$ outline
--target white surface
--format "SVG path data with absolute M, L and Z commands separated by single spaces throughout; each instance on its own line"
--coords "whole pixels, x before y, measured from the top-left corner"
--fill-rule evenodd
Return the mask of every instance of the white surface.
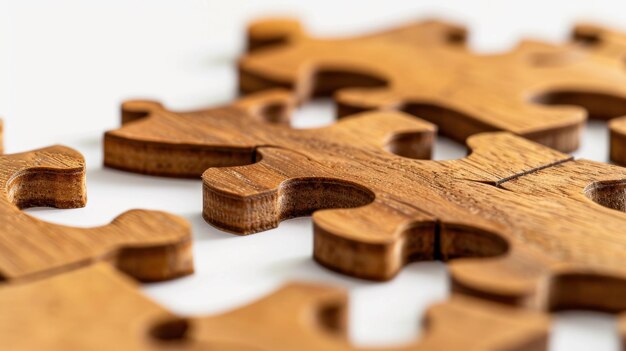
M 87 158 L 89 202 L 87 208 L 71 210 L 31 209 L 31 214 L 49 221 L 79 226 L 92 226 L 106 223 L 124 211 L 135 208 L 166 210 L 186 217 L 193 224 L 196 274 L 176 281 L 146 286 L 144 290 L 149 296 L 176 312 L 195 315 L 213 313 L 234 308 L 269 292 L 287 280 L 296 279 L 318 281 L 348 287 L 351 295 L 351 339 L 361 345 L 398 344 L 418 336 L 418 322 L 424 309 L 431 303 L 445 299 L 448 294 L 448 278 L 445 265 L 440 263 L 421 263 L 409 265 L 394 281 L 382 284 L 352 279 L 325 270 L 311 260 L 311 224 L 309 218 L 286 221 L 277 229 L 248 237 L 238 237 L 223 233 L 206 224 L 201 217 L 201 186 L 199 181 L 166 179 L 136 175 L 102 168 L 101 137 L 104 130 L 115 128 L 119 124 L 118 105 L 124 98 L 145 97 L 162 100 L 170 108 L 187 109 L 225 102 L 234 97 L 235 78 L 234 61 L 242 47 L 245 24 L 249 19 L 268 14 L 286 14 L 300 17 L 317 34 L 352 34 L 422 17 L 437 16 L 467 24 L 471 31 L 472 47 L 482 51 L 508 50 L 522 36 L 533 36 L 553 40 L 563 39 L 574 20 L 582 19 L 600 20 L 617 27 L 626 19 L 624 2 L 528 1 L 521 2 L 491 1 L 321 1 L 140 1 L 136 0 L 96 1 L 0 1 L 0 115 L 5 116 L 6 152 L 16 152 L 59 143 L 79 149 Z M 618 350 L 618 342 L 613 317 L 597 313 L 569 312 L 559 314 L 551 342 L 551 350 Z M 586 135 L 579 155 L 596 160 L 606 161 L 607 138 L 604 124 L 594 123 Z M 328 102 L 309 105 L 299 112 L 295 123 L 300 127 L 332 122 L 332 109 Z M 436 159 L 455 158 L 465 154 L 460 145 L 444 140 L 437 143 Z

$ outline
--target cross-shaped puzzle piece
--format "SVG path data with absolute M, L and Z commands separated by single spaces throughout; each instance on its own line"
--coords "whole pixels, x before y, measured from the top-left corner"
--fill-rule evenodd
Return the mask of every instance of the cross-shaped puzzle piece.
M 276 227 L 281 220 L 314 213 L 314 259 L 329 268 L 357 277 L 380 280 L 392 278 L 409 261 L 437 259 L 448 260 L 455 290 L 511 303 L 554 309 L 569 307 L 615 310 L 625 309 L 626 279 L 623 258 L 626 254 L 626 240 L 623 235 L 626 219 L 623 195 L 626 169 L 588 161 L 575 161 L 569 156 L 507 133 L 480 134 L 467 140 L 472 153 L 464 159 L 448 161 L 424 161 L 393 155 L 418 156 L 429 152 L 434 129 L 429 123 L 399 112 L 370 112 L 346 118 L 331 126 L 317 129 L 297 130 L 262 122 L 258 111 L 280 111 L 279 104 L 288 105 L 289 93 L 266 92 L 240 100 L 230 106 L 185 113 L 172 112 L 155 103 L 127 103 L 124 108 L 143 116 L 104 136 L 106 164 L 139 172 L 175 174 L 178 169 L 187 169 L 187 159 L 197 160 L 193 167 L 243 165 L 236 167 L 212 167 L 204 173 L 204 216 L 207 221 L 223 229 L 242 234 L 252 233 Z
M 373 109 L 399 109 L 435 123 L 442 133 L 459 141 L 479 132 L 492 131 L 508 131 L 565 152 L 578 148 L 580 131 L 588 110 L 592 117 L 615 117 L 615 103 L 626 107 L 626 75 L 621 74 L 621 68 L 597 59 L 572 45 L 559 46 L 527 41 L 508 53 L 492 55 L 477 55 L 461 46 L 464 36 L 459 28 L 441 23 L 435 26 L 419 24 L 387 32 L 360 37 L 339 39 L 318 39 L 307 34 L 295 20 L 267 20 L 251 24 L 249 31 L 250 52 L 239 61 L 240 91 L 247 93 L 274 87 L 287 87 L 296 90 L 301 101 L 317 93 L 326 94 L 334 91 L 339 115 L 343 116 Z
M 183 219 L 162 212 L 139 210 L 129 211 L 118 217 L 110 224 L 94 228 L 77 228 L 47 223 L 22 212 L 20 208 L 47 206 L 62 208 L 82 207 L 86 204 L 85 167 L 83 157 L 77 152 L 64 146 L 54 146 L 46 148 L 17 154 L 0 156 L 0 259 L 0 278 L 11 281 L 36 278 L 65 271 L 89 264 L 95 261 L 110 261 L 121 270 L 138 279 L 148 281 L 169 279 L 193 272 L 191 254 L 191 239 L 189 226 Z
M 28 284 L 0 287 L 0 348 L 14 351 L 29 350 L 105 350 L 116 349 L 132 351 L 141 350 L 165 350 L 274 351 L 308 350 L 351 351 L 363 350 L 350 344 L 345 334 L 348 300 L 344 291 L 326 286 L 302 283 L 291 283 L 257 302 L 221 315 L 180 319 L 144 297 L 136 289 L 134 284 L 118 274 L 107 265 L 101 264 L 81 269 L 58 276 Z M 504 350 L 529 351 L 546 350 L 548 325 L 548 318 L 542 315 L 466 297 L 453 296 L 450 300 L 431 308 L 427 313 L 423 340 L 401 347 L 383 349 L 388 350 L 440 351 L 447 350 L 497 351 Z M 382 349 L 366 348 L 373 351 Z

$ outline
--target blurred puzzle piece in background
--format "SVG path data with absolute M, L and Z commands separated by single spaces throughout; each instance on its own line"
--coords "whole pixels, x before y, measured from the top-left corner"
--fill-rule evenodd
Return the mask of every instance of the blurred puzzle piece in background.
M 622 68 L 589 55 L 575 45 L 555 45 L 526 40 L 511 52 L 492 55 L 479 55 L 471 52 L 463 45 L 466 37 L 464 30 L 458 26 L 436 21 L 420 22 L 393 30 L 354 38 L 320 39 L 307 34 L 298 21 L 287 19 L 270 19 L 253 22 L 248 29 L 248 51 L 239 61 L 240 92 L 248 93 L 275 87 L 285 87 L 296 91 L 299 102 L 305 101 L 314 96 L 334 94 L 339 117 L 373 109 L 392 109 L 405 111 L 436 124 L 443 134 L 461 142 L 473 134 L 489 131 L 508 131 L 564 152 L 570 152 L 578 148 L 581 129 L 589 112 L 591 118 L 608 119 L 626 114 L 626 78 Z
M 10 281 L 44 277 L 73 269 L 98 261 L 112 262 L 117 268 L 139 280 L 146 281 L 165 280 L 192 273 L 193 267 L 191 248 L 191 230 L 187 222 L 181 218 L 158 211 L 132 210 L 121 215 L 107 225 L 93 228 L 77 228 L 44 222 L 24 213 L 19 209 L 40 206 L 47 206 L 61 208 L 72 208 L 83 207 L 86 203 L 85 164 L 82 155 L 75 150 L 62 146 L 54 146 L 18 154 L 0 155 L 0 188 L 2 192 L 0 198 L 0 274 L 1 280 Z
M 264 298 L 238 309 L 215 316 L 184 318 L 177 317 L 143 296 L 130 281 L 105 264 L 98 264 L 37 282 L 0 287 L 0 348 L 13 351 L 32 350 L 104 350 L 113 348 L 123 350 L 164 350 L 277 351 L 308 350 L 334 350 L 338 351 L 377 350 L 373 348 L 360 349 L 350 344 L 346 335 L 348 298 L 343 290 L 323 285 L 306 283 L 290 283 Z M 462 349 L 477 351 L 499 351 L 503 350 L 530 351 L 547 350 L 548 316 L 461 296 L 454 296 L 450 299 L 427 310 L 423 339 L 402 347 L 383 349 L 390 350 L 438 351 Z
M 572 41 L 578 45 L 584 50 L 589 52 L 597 56 L 599 60 L 604 60 L 606 65 L 613 65 L 618 69 L 626 73 L 626 33 L 621 32 L 598 25 L 584 23 L 577 25 L 572 32 Z M 610 136 L 610 160 L 621 165 L 626 165 L 626 113 L 623 112 L 623 107 L 619 101 L 613 101 L 611 105 L 616 107 L 617 111 L 613 112 L 613 117 L 618 116 L 617 112 L 621 112 L 618 118 L 614 118 L 609 122 Z

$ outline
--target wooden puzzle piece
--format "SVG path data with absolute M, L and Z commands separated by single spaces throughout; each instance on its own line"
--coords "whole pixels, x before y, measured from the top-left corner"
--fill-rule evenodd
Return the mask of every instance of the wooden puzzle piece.
M 388 40 L 393 42 L 404 43 L 408 45 L 438 45 L 442 44 L 457 45 L 465 45 L 465 42 L 467 34 L 465 28 L 457 25 L 434 19 L 430 19 L 414 23 L 398 28 L 381 32 L 364 37 L 381 40 Z M 283 45 L 295 41 L 301 40 L 307 37 L 305 30 L 298 21 L 288 18 L 274 18 L 258 21 L 253 23 L 249 26 L 247 34 L 247 49 L 249 52 L 272 46 Z
M 399 109 L 437 124 L 442 133 L 458 141 L 463 141 L 472 134 L 488 131 L 508 131 L 564 152 L 574 151 L 578 146 L 580 133 L 588 110 L 592 117 L 615 116 L 615 103 L 626 107 L 626 78 L 615 65 L 600 61 L 571 45 L 559 46 L 527 41 L 508 53 L 492 55 L 477 55 L 459 45 L 451 45 L 445 36 L 416 25 L 376 35 L 343 39 L 318 39 L 306 34 L 296 22 L 266 20 L 251 24 L 249 42 L 262 41 L 264 36 L 258 33 L 274 33 L 274 45 L 258 48 L 251 44 L 252 50 L 239 60 L 240 91 L 247 93 L 274 87 L 287 87 L 297 91 L 300 101 L 318 93 L 336 92 L 339 117 L 373 109 Z M 453 43 L 462 43 L 464 36 L 457 35 Z M 445 32 L 445 26 L 440 23 L 440 32 Z
M 191 239 L 189 225 L 181 218 L 158 211 L 133 210 L 120 215 L 109 224 L 94 228 L 78 228 L 48 223 L 30 216 L 19 209 L 38 206 L 48 206 L 60 208 L 71 208 L 82 207 L 86 204 L 85 166 L 83 157 L 78 152 L 64 146 L 54 146 L 24 153 L 0 156 L 0 221 L 3 225 L 0 229 L 0 279 L 7 281 L 36 278 L 69 270 L 97 261 L 110 261 L 121 270 L 138 279 L 147 281 L 162 280 L 188 274 L 194 270 L 191 255 Z
M 28 350 L 108 350 L 112 348 L 124 350 L 224 350 L 269 351 L 316 350 L 360 350 L 348 342 L 346 334 L 346 321 L 348 302 L 346 293 L 339 289 L 315 284 L 291 283 L 256 302 L 233 311 L 214 316 L 187 318 L 179 318 L 142 296 L 132 282 L 119 275 L 107 265 L 100 264 L 29 284 L 0 287 L 0 348 L 13 351 Z M 453 296 L 450 300 L 430 308 L 426 315 L 424 335 L 421 340 L 405 346 L 386 350 L 444 351 L 460 349 L 478 351 L 525 351 L 546 350 L 549 320 L 546 316 L 467 297 Z M 99 314 L 94 320 L 94 311 Z
M 591 53 L 606 65 L 612 65 L 626 74 L 626 34 L 621 32 L 600 26 L 591 24 L 579 24 L 574 29 L 572 35 L 573 41 L 586 51 Z M 609 123 L 610 135 L 610 160 L 621 165 L 626 165 L 626 105 L 621 101 L 616 100 L 611 102 L 610 106 L 614 111 L 603 119 L 612 119 Z
M 186 165 L 184 154 L 190 153 L 200 158 L 204 167 L 232 165 L 236 167 L 212 167 L 203 174 L 204 216 L 211 225 L 240 234 L 248 234 L 276 227 L 281 220 L 313 213 L 314 231 L 314 258 L 324 266 L 357 277 L 378 280 L 390 279 L 408 262 L 433 259 L 448 260 L 455 290 L 509 303 L 549 309 L 575 307 L 617 311 L 625 308 L 626 272 L 621 260 L 626 254 L 626 240 L 622 234 L 626 219 L 623 195 L 626 182 L 626 169 L 600 163 L 574 160 L 569 156 L 507 133 L 480 134 L 467 140 L 472 153 L 464 159 L 448 161 L 423 161 L 393 155 L 418 156 L 429 152 L 434 130 L 432 125 L 402 113 L 387 111 L 365 113 L 346 118 L 329 127 L 301 130 L 264 123 L 250 111 L 273 110 L 286 110 L 275 107 L 277 100 L 287 104 L 288 93 L 264 92 L 241 100 L 229 106 L 186 113 L 171 112 L 154 103 L 142 113 L 144 117 L 105 135 L 105 155 L 108 164 L 149 173 L 160 169 L 169 174 Z M 142 104 L 127 103 L 124 108 L 138 109 Z

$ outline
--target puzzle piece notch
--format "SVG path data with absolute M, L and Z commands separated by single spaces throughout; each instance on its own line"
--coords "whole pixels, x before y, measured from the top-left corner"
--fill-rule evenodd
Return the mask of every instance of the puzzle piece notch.
M 66 271 L 98 261 L 109 261 L 114 263 L 119 269 L 140 280 L 148 281 L 169 279 L 190 273 L 194 270 L 191 258 L 191 242 L 189 225 L 182 219 L 165 213 L 154 211 L 135 210 L 124 213 L 107 225 L 94 228 L 77 228 L 47 223 L 30 216 L 19 209 L 36 206 L 49 206 L 61 208 L 83 207 L 86 202 L 85 173 L 84 158 L 76 151 L 60 145 L 19 154 L 0 156 L 0 187 L 2 191 L 0 199 L 0 216 L 4 225 L 0 232 L 0 242 L 3 248 L 0 258 L 0 272 L 3 280 L 13 281 L 33 279 Z
M 207 350 L 272 351 L 291 350 L 363 350 L 350 344 L 346 337 L 347 294 L 339 289 L 321 285 L 302 283 L 291 283 L 264 298 L 238 309 L 215 316 L 179 318 L 142 296 L 133 283 L 118 274 L 107 264 L 98 264 L 37 282 L 0 287 L 0 307 L 5 312 L 0 317 L 0 347 L 17 351 L 38 349 L 57 350 L 99 350 L 109 348 L 114 343 L 117 348 L 128 350 Z M 545 316 L 462 296 L 453 296 L 450 300 L 430 308 L 426 315 L 425 334 L 420 341 L 413 342 L 403 347 L 383 348 L 387 350 L 408 350 L 429 351 L 468 348 L 476 351 L 499 350 L 546 350 L 549 319 Z M 95 322 L 92 314 L 95 309 L 100 313 Z
M 317 76 L 324 76 L 324 85 L 333 87 L 325 92 L 336 91 L 335 98 L 340 116 L 373 109 L 400 109 L 428 120 L 438 125 L 442 133 L 460 141 L 478 132 L 506 130 L 562 151 L 573 151 L 578 147 L 580 131 L 584 123 L 587 109 L 592 118 L 608 118 L 620 115 L 626 108 L 626 77 L 617 73 L 621 69 L 584 53 L 573 45 L 549 45 L 536 42 L 525 42 L 509 53 L 498 55 L 477 55 L 448 43 L 439 36 L 430 34 L 431 41 L 423 41 L 418 25 L 416 30 L 400 36 L 403 40 L 393 40 L 394 30 L 379 38 L 375 35 L 345 39 L 317 39 L 305 34 L 290 37 L 290 42 L 250 52 L 242 57 L 239 64 L 240 78 L 240 91 L 248 93 L 277 86 L 295 89 L 300 100 L 308 100 L 320 84 Z M 343 78 L 344 74 L 354 74 L 364 79 L 376 80 L 378 84 L 363 84 Z M 261 23 L 261 27 L 272 28 L 272 21 Z M 405 37 L 418 37 L 411 45 Z M 424 31 L 423 37 L 429 37 L 429 31 Z

